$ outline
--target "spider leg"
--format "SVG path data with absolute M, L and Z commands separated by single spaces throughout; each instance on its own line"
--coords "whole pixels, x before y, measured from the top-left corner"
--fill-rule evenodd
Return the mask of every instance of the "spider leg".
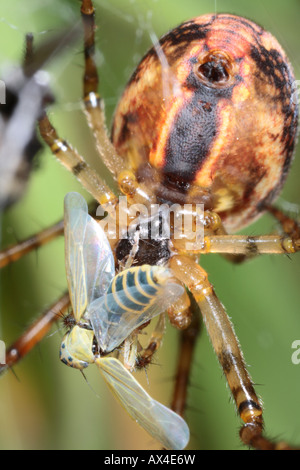
M 155 191 L 159 185 L 159 181 L 152 181 L 151 187 L 143 183 L 137 181 L 135 174 L 127 168 L 126 162 L 116 151 L 109 137 L 106 126 L 104 111 L 104 103 L 98 91 L 99 78 L 95 61 L 95 11 L 92 0 L 82 0 L 81 10 L 84 32 L 84 42 L 85 70 L 83 82 L 83 89 L 85 112 L 88 123 L 93 132 L 96 142 L 96 146 L 101 159 L 117 181 L 122 192 L 129 197 L 132 203 L 142 203 L 144 204 L 156 202 Z
M 237 238 L 238 244 L 243 244 L 243 247 L 238 248 L 238 250 L 242 250 L 238 254 L 230 258 L 231 261 L 243 261 L 244 259 L 251 258 L 259 254 L 271 253 L 276 254 L 287 253 L 289 254 L 294 253 L 300 250 L 300 225 L 294 220 L 286 215 L 280 210 L 274 207 L 270 206 L 266 208 L 279 222 L 285 235 L 280 236 L 274 235 L 254 237 Z M 221 242 L 221 238 L 219 242 L 225 246 L 226 241 Z M 230 256 L 231 253 L 225 252 Z M 210 241 L 208 241 L 209 246 Z
M 281 211 L 281 210 L 271 206 L 270 205 L 267 209 L 279 222 L 281 225 L 284 233 L 288 235 L 293 239 L 300 239 L 300 225 L 296 221 L 289 217 Z
M 195 299 L 200 309 L 215 352 L 222 367 L 241 418 L 245 423 L 241 429 L 240 436 L 243 443 L 257 449 L 266 450 L 286 449 L 290 448 L 286 443 L 275 443 L 263 436 L 263 429 L 264 425 L 263 420 L 261 403 L 254 389 L 253 383 L 245 365 L 243 355 L 232 325 L 223 306 L 217 297 L 212 286 L 207 278 L 207 273 L 195 262 L 190 257 L 174 255 L 170 261 L 170 266 L 175 276 L 188 287 Z
M 120 189 L 126 196 L 130 197 L 132 203 L 144 203 L 155 202 L 154 187 L 150 189 L 144 184 L 139 184 L 136 177 L 133 172 L 127 170 L 123 161 L 117 154 L 108 136 L 105 124 L 104 114 L 101 105 L 99 96 L 96 92 L 98 87 L 98 77 L 96 67 L 94 60 L 94 32 L 95 28 L 94 19 L 94 8 L 91 0 L 82 0 L 82 14 L 84 29 L 85 71 L 84 78 L 84 98 L 86 110 L 90 124 L 94 131 L 96 137 L 97 147 L 101 157 L 112 173 L 118 175 L 117 179 Z M 71 146 L 65 141 L 59 138 L 55 129 L 51 124 L 45 111 L 39 120 L 39 127 L 41 136 L 52 152 L 65 167 L 74 174 L 83 186 L 106 211 L 113 213 L 118 204 L 118 199 L 106 184 L 99 176 Z
M 83 83 L 83 90 L 85 111 L 88 123 L 93 132 L 99 154 L 103 162 L 112 174 L 116 176 L 122 172 L 126 171 L 125 162 L 116 152 L 109 138 L 106 126 L 104 112 L 104 103 L 98 91 L 99 78 L 95 61 L 95 10 L 91 0 L 82 0 L 81 12 L 84 31 L 84 46 L 85 68 Z
M 204 239 L 197 243 L 192 243 L 183 238 L 177 240 L 173 240 L 173 244 L 178 253 L 200 254 L 213 253 L 218 253 L 223 254 L 230 259 L 234 261 L 235 256 L 237 261 L 241 261 L 245 258 L 252 257 L 261 254 L 291 254 L 300 251 L 300 227 L 296 222 L 286 216 L 277 209 L 270 208 L 269 210 L 281 223 L 285 234 L 281 234 L 254 236 L 239 235 L 227 234 L 216 214 L 212 212 L 211 215 L 215 215 L 210 222 L 209 213 L 205 213 L 204 224 L 205 234 Z
M 187 392 L 195 348 L 200 331 L 200 320 L 198 308 L 193 308 L 193 317 L 189 326 L 180 332 L 180 342 L 177 363 L 176 377 L 172 401 L 171 405 L 171 409 L 183 417 L 185 412 L 187 399 Z
M 204 237 L 204 248 L 199 251 L 201 253 L 218 253 L 240 255 L 253 256 L 261 254 L 291 254 L 300 250 L 300 238 L 295 239 L 289 236 L 273 235 L 252 236 L 238 235 L 218 235 L 214 236 L 208 236 Z
M 50 330 L 54 322 L 58 320 L 68 309 L 70 305 L 69 293 L 65 293 L 46 310 L 8 349 L 6 352 L 6 362 L 4 365 L 0 365 L 0 375 L 15 365 L 26 355 L 41 341 Z
M 44 245 L 61 235 L 63 235 L 64 229 L 64 221 L 62 220 L 55 224 L 30 237 L 23 241 L 10 246 L 5 249 L 0 251 L 0 269 L 18 260 L 35 249 Z
M 27 73 L 28 67 L 30 66 L 33 56 L 34 52 L 33 51 L 33 42 L 34 38 L 32 33 L 28 33 L 25 38 L 25 51 L 23 63 L 23 70 L 26 75 Z
M 12 245 L 0 251 L 0 269 L 12 263 L 17 261 L 25 255 L 38 248 L 50 242 L 60 236 L 64 234 L 64 220 L 60 220 L 60 221 L 33 235 L 22 241 Z M 89 212 L 94 215 L 96 207 L 95 203 L 93 201 L 89 206 Z
M 46 113 L 44 113 L 39 122 L 40 133 L 43 139 L 50 148 L 52 152 L 58 159 L 69 171 L 73 173 L 83 186 L 104 209 L 110 212 L 114 210 L 118 203 L 118 199 L 112 192 L 108 186 L 90 166 L 85 161 L 78 153 L 76 150 L 71 148 L 67 142 L 59 138 L 54 128 L 51 124 Z

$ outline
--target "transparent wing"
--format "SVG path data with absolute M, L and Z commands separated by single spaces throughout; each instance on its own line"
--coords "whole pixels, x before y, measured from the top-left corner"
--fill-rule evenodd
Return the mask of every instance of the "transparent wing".
M 75 319 L 79 321 L 89 303 L 102 295 L 107 289 L 111 281 L 115 274 L 114 259 L 107 237 L 102 229 L 93 218 L 89 216 L 86 202 L 80 194 L 72 192 L 66 195 L 65 200 L 65 255 L 68 286 Z
M 183 293 L 184 289 L 181 285 L 170 282 L 160 288 L 157 294 L 151 300 L 148 305 L 142 306 L 140 310 L 133 309 L 129 298 L 136 298 L 139 293 L 139 289 L 135 286 L 118 292 L 118 303 L 116 303 L 114 294 L 105 294 L 102 298 L 98 298 L 88 306 L 87 315 L 90 320 L 99 345 L 103 351 L 109 352 L 113 350 L 118 346 L 131 334 L 134 329 L 150 320 L 164 311 L 175 303 Z
M 171 410 L 150 397 L 143 388 L 123 365 L 118 359 L 110 358 L 98 358 L 96 362 L 106 382 L 109 386 L 112 392 L 119 400 L 123 406 L 133 419 L 139 423 L 147 432 L 161 443 L 165 449 L 180 450 L 185 448 L 189 440 L 189 429 L 186 423 L 181 417 Z

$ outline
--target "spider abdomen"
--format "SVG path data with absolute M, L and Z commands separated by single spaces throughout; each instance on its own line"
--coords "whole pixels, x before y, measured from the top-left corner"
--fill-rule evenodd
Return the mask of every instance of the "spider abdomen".
M 161 199 L 173 202 L 180 196 L 181 201 L 192 202 L 195 187 L 200 187 L 211 195 L 214 209 L 220 214 L 227 229 L 232 231 L 247 225 L 260 215 L 264 208 L 274 200 L 284 183 L 292 158 L 297 131 L 298 110 L 295 95 L 295 79 L 287 57 L 275 38 L 251 21 L 234 15 L 220 14 L 203 16 L 184 23 L 164 36 L 143 58 L 129 82 L 116 111 L 112 134 L 113 142 L 118 151 L 143 181 L 151 178 L 150 165 L 159 177 L 162 189 L 158 195 Z

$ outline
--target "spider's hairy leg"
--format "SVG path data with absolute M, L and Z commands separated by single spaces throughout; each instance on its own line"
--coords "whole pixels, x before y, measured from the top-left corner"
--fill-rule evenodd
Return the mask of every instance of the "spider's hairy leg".
M 55 224 L 28 238 L 5 249 L 0 251 L 0 269 L 18 260 L 35 249 L 36 249 L 46 244 L 64 233 L 64 221 L 62 220 Z
M 104 209 L 109 213 L 115 209 L 118 204 L 118 199 L 106 184 L 99 176 L 85 161 L 78 153 L 76 150 L 71 148 L 67 142 L 59 138 L 54 128 L 51 124 L 46 113 L 45 112 L 39 121 L 39 126 L 41 135 L 46 144 L 49 146 L 52 152 L 56 157 L 69 171 L 73 173 L 83 186 Z
M 263 420 L 261 403 L 255 392 L 252 380 L 246 368 L 243 356 L 236 336 L 231 323 L 223 306 L 217 297 L 212 286 L 207 278 L 207 273 L 195 262 L 190 258 L 186 256 L 174 255 L 170 261 L 170 266 L 175 276 L 188 287 L 195 299 L 199 307 L 211 341 L 227 380 L 241 418 L 245 424 L 241 429 L 240 436 L 243 443 L 254 448 L 262 450 L 275 450 L 284 448 L 289 449 L 288 445 L 284 443 L 275 443 L 263 436 L 263 429 L 264 425 Z
M 282 224 L 285 234 L 281 235 L 279 234 L 252 236 L 227 234 L 221 223 L 216 223 L 214 227 L 205 226 L 205 234 L 203 242 L 191 248 L 191 244 L 187 249 L 187 241 L 183 238 L 173 241 L 174 247 L 178 253 L 200 254 L 213 253 L 219 253 L 224 255 L 233 261 L 241 261 L 250 257 L 262 254 L 291 254 L 300 251 L 300 229 L 298 224 L 294 221 L 278 211 L 275 208 L 272 213 Z M 212 211 L 211 216 L 216 215 L 212 219 L 217 221 L 219 216 Z M 208 212 L 205 215 L 205 222 L 209 219 Z
M 117 181 L 122 192 L 129 197 L 132 203 L 156 203 L 154 193 L 159 184 L 158 179 L 154 178 L 154 171 L 153 174 L 153 183 L 151 188 L 145 184 L 138 182 L 135 174 L 127 167 L 126 162 L 117 152 L 108 135 L 105 119 L 104 108 L 104 103 L 98 91 L 99 78 L 95 61 L 95 11 L 92 0 L 82 0 L 81 10 L 84 32 L 84 41 L 85 71 L 83 81 L 83 92 L 85 111 L 89 125 L 94 135 L 96 142 L 97 150 L 103 162 L 108 169 Z
M 200 321 L 199 310 L 197 306 L 191 306 L 193 315 L 192 320 L 188 327 L 180 332 L 180 340 L 175 383 L 172 401 L 171 405 L 171 409 L 181 416 L 184 416 L 187 400 L 187 393 L 195 348 L 200 331 Z
M 25 51 L 23 63 L 23 70 L 25 75 L 28 75 L 28 70 L 31 64 L 31 63 L 33 56 L 33 42 L 34 38 L 32 33 L 28 33 L 27 35 L 26 33 L 25 44 Z
M 205 245 L 206 252 L 214 252 L 237 255 L 237 261 L 241 261 L 248 258 L 261 254 L 291 254 L 300 251 L 300 225 L 294 220 L 275 207 L 269 206 L 266 210 L 275 217 L 279 222 L 284 233 L 283 235 L 271 235 L 252 237 L 244 237 L 228 235 L 225 232 L 222 234 L 227 236 L 223 239 L 221 237 L 217 239 L 205 237 Z M 235 249 L 230 247 L 231 243 L 230 238 L 232 236 L 237 245 Z M 221 236 L 221 233 L 216 234 Z
M 275 207 L 269 206 L 267 209 L 270 214 L 278 220 L 281 226 L 284 233 L 288 235 L 294 240 L 298 240 L 298 244 L 299 244 L 300 236 L 300 224 L 298 223 L 293 219 L 285 214 L 279 209 Z
M 105 121 L 104 108 L 104 104 L 98 90 L 99 80 L 95 59 L 95 10 L 91 0 L 82 0 L 81 13 L 84 31 L 84 46 L 85 70 L 83 80 L 83 94 L 85 110 L 89 125 L 93 132 L 96 141 L 97 149 L 103 162 L 112 174 L 116 176 L 126 170 L 124 160 L 118 155 L 109 138 Z
M 60 236 L 64 234 L 64 220 L 61 220 L 56 223 L 50 226 L 31 236 L 26 239 L 16 243 L 0 251 L 0 269 L 12 263 L 17 261 L 34 250 L 39 248 L 45 245 Z M 96 205 L 93 201 L 89 206 L 89 213 L 94 214 L 96 210 Z
M 68 309 L 70 305 L 69 293 L 65 293 L 39 317 L 8 349 L 6 353 L 6 362 L 4 365 L 0 365 L 0 374 L 4 373 L 7 370 L 15 365 L 37 345 L 45 336 L 50 330 L 54 322 L 56 322 Z
M 253 256 L 261 254 L 292 254 L 298 252 L 300 249 L 300 238 L 292 239 L 294 238 L 288 236 L 274 235 L 251 236 L 239 235 L 218 235 L 214 236 L 208 236 L 204 237 L 204 247 L 198 251 L 201 253 L 218 253 L 240 255 Z

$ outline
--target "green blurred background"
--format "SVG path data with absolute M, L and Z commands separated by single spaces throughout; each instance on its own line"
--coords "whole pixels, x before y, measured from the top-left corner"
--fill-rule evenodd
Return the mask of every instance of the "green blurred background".
M 88 386 L 80 373 L 64 366 L 58 359 L 59 344 L 64 330 L 58 324 L 49 336 L 14 369 L 19 380 L 10 372 L 0 379 L 0 449 L 135 449 L 156 448 L 152 440 L 133 422 L 113 399 L 94 367 L 87 369 Z M 300 254 L 289 258 L 285 256 L 265 256 L 240 266 L 233 266 L 216 255 L 202 257 L 203 263 L 234 324 L 251 374 L 264 403 L 267 434 L 300 445 L 300 365 L 291 364 L 292 342 L 300 339 L 299 288 Z M 282 44 L 294 65 L 296 75 L 300 80 L 299 24 L 300 0 L 264 0 L 253 2 L 246 0 L 184 0 L 96 0 L 98 29 L 97 38 L 97 58 L 108 121 L 126 82 L 138 61 L 151 44 L 149 33 L 159 36 L 184 20 L 209 12 L 231 12 L 250 18 L 272 32 Z M 0 323 L 0 338 L 9 345 L 40 312 L 60 295 L 65 288 L 63 239 L 59 239 L 0 272 Z M 189 391 L 187 418 L 192 435 L 189 449 L 242 449 L 238 436 L 239 421 L 221 370 L 215 357 L 205 331 L 202 331 L 196 352 Z M 6 246 L 35 232 L 61 218 L 64 194 L 74 189 L 87 196 L 76 181 L 54 159 L 47 150 L 39 157 L 39 167 L 31 177 L 28 189 L 22 200 L 6 213 L 2 220 L 2 245 Z M 24 34 L 30 31 L 34 33 L 37 42 L 79 20 L 80 1 L 74 0 L 29 0 L 25 2 L 0 0 L 0 72 L 8 61 L 18 62 L 22 59 Z M 51 109 L 51 119 L 63 137 L 67 139 L 104 175 L 103 169 L 97 160 L 92 139 L 81 112 L 82 45 L 79 41 L 48 66 L 57 103 Z M 177 351 L 177 332 L 168 327 L 163 347 L 148 371 L 138 376 L 152 396 L 166 404 L 170 401 Z M 300 203 L 300 154 L 296 159 L 282 195 L 283 199 L 296 205 Z M 253 235 L 277 230 L 273 219 L 266 216 L 258 223 L 248 228 L 247 233 Z

